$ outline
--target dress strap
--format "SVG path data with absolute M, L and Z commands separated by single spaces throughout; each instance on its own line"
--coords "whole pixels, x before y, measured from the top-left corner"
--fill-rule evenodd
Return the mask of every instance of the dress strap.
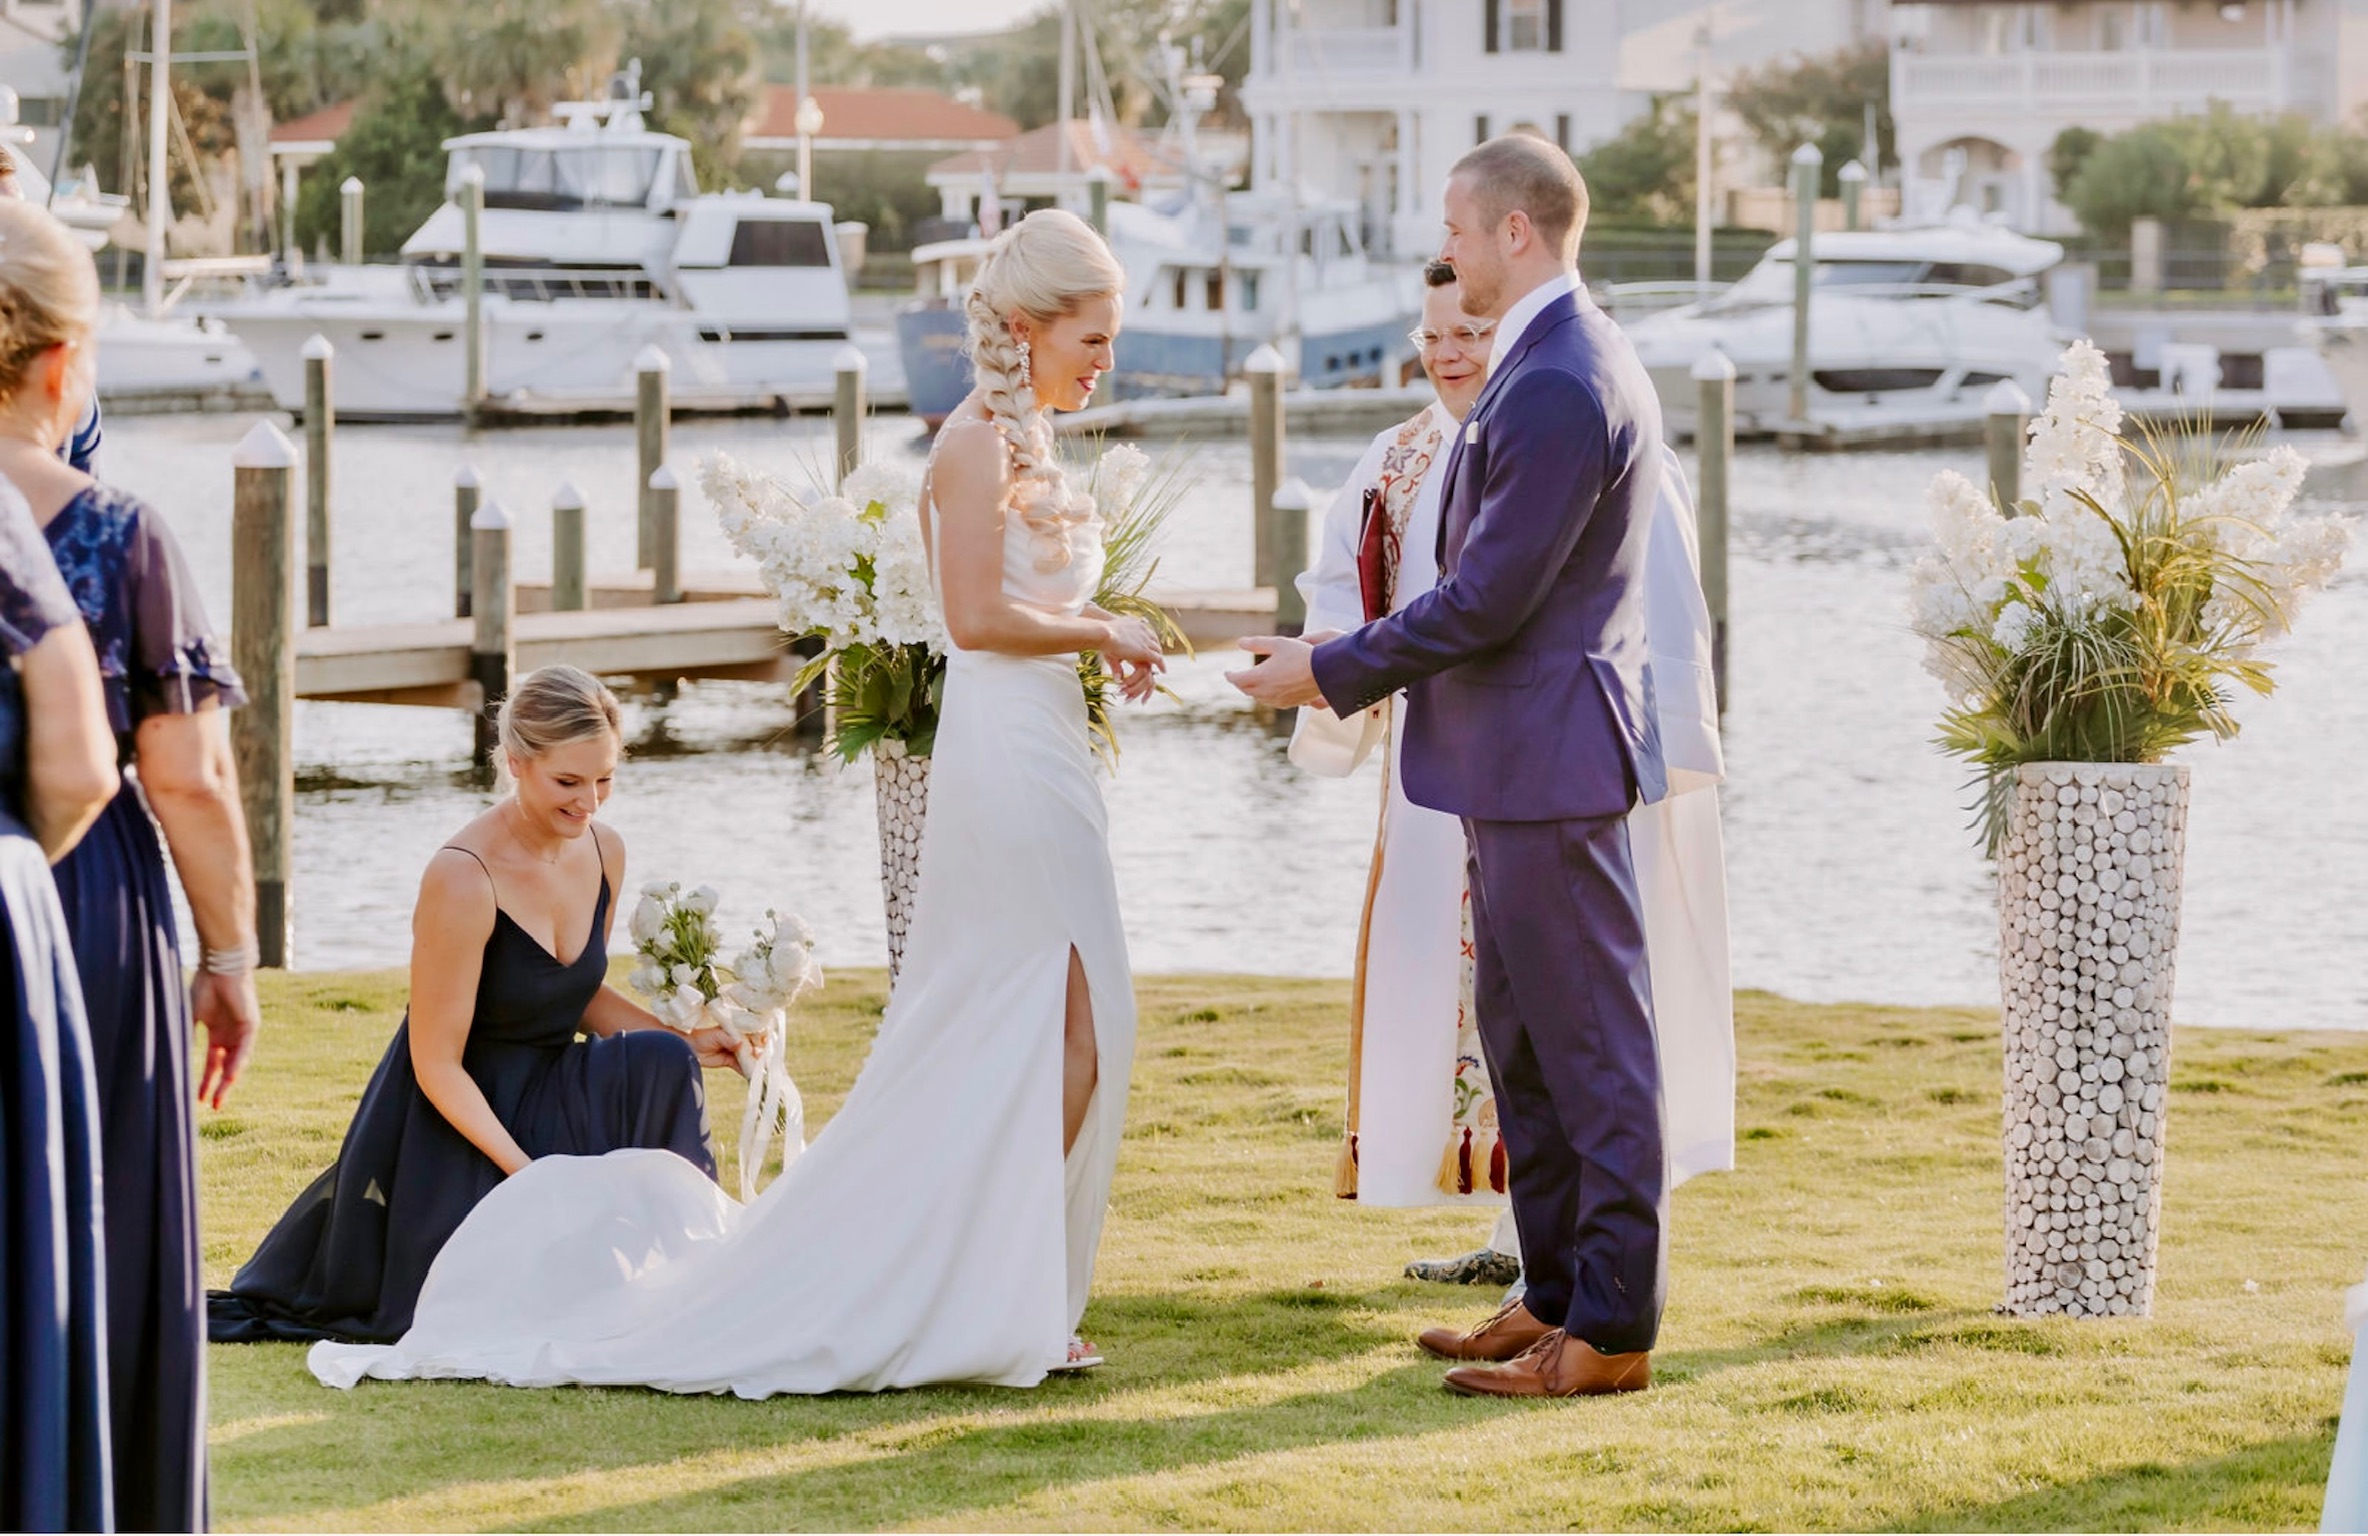
M 454 844 L 445 844 L 438 851 L 459 851 L 479 864 L 493 891 L 498 911 L 500 907 L 498 884 L 492 875 L 490 868 L 480 856 L 467 848 Z

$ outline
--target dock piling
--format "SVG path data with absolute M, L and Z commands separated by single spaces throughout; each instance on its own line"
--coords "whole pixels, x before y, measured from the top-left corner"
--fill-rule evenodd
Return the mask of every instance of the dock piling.
M 341 261 L 349 267 L 362 265 L 364 258 L 364 184 L 358 177 L 349 176 L 340 185 L 341 215 Z
M 1794 299 L 1791 358 L 1788 373 L 1788 416 L 1795 426 L 1807 424 L 1810 375 L 1810 311 L 1814 271 L 1815 214 L 1821 181 L 1822 153 L 1814 143 L 1804 143 L 1792 154 L 1790 165 L 1790 190 L 1795 212 Z
M 1729 497 L 1734 446 L 1734 389 L 1736 370 L 1731 359 L 1714 347 L 1699 357 L 1692 370 L 1698 394 L 1696 433 L 1697 465 L 1695 491 L 1700 578 L 1712 629 L 1712 667 L 1717 705 L 1722 717 L 1727 703 Z
M 553 611 L 581 611 L 587 607 L 587 582 L 585 536 L 585 497 L 572 481 L 563 480 L 554 494 L 552 505 L 552 571 L 550 603 Z
M 454 613 L 456 618 L 471 618 L 473 603 L 473 553 L 472 522 L 480 503 L 481 482 L 473 466 L 464 464 L 456 472 L 454 479 L 455 535 L 455 569 L 456 577 Z
M 1862 230 L 1862 213 L 1863 193 L 1868 177 L 1867 168 L 1857 158 L 1844 163 L 1837 173 L 1840 186 L 1845 231 L 1856 232 Z
M 1989 487 L 1997 504 L 2011 516 L 2015 514 L 2021 490 L 2019 481 L 2022 451 L 2027 435 L 2032 404 L 2026 392 L 2012 379 L 1996 382 L 1985 397 L 1985 438 Z
M 513 661 L 515 598 L 511 577 L 511 520 L 498 501 L 486 501 L 470 520 L 473 551 L 473 632 L 470 650 L 470 677 L 479 695 L 474 720 L 474 763 L 479 775 L 490 775 L 496 742 L 495 715 L 509 688 Z
M 303 346 L 301 353 L 305 374 L 307 624 L 323 628 L 331 623 L 329 579 L 331 564 L 331 460 L 334 426 L 333 345 L 317 332 Z
M 866 406 L 866 362 L 863 352 L 851 345 L 841 349 L 834 359 L 835 385 L 833 412 L 836 477 L 841 485 L 861 462 L 861 437 Z
M 679 480 L 670 466 L 661 464 L 649 478 L 646 488 L 653 508 L 653 525 L 655 533 L 653 572 L 653 600 L 658 605 L 679 604 L 683 599 L 678 566 L 679 554 Z
M 297 449 L 275 424 L 261 420 L 249 431 L 234 453 L 232 661 L 249 691 L 249 705 L 231 714 L 230 725 L 256 885 L 260 964 L 285 968 L 290 958 L 290 892 L 293 797 L 292 738 L 295 690 L 294 557 L 293 500 Z
M 637 569 L 653 569 L 655 544 L 653 505 L 649 493 L 650 478 L 663 463 L 669 453 L 670 425 L 670 357 L 653 343 L 644 347 L 635 358 L 636 385 L 637 501 Z
M 1265 587 L 1279 584 L 1272 564 L 1271 533 L 1273 499 L 1279 487 L 1284 454 L 1283 355 L 1270 344 L 1261 344 L 1244 362 L 1243 369 L 1250 386 L 1249 432 L 1252 466 L 1254 586 Z
M 1271 548 L 1269 556 L 1275 579 L 1277 634 L 1296 636 L 1304 632 L 1307 606 L 1294 578 L 1307 567 L 1309 540 L 1309 517 L 1314 501 L 1310 488 L 1297 476 L 1285 479 L 1272 497 L 1270 530 Z
M 484 318 L 481 226 L 484 207 L 485 174 L 481 165 L 472 162 L 462 170 L 464 340 L 464 413 L 472 416 L 484 402 L 488 387 L 488 353 Z

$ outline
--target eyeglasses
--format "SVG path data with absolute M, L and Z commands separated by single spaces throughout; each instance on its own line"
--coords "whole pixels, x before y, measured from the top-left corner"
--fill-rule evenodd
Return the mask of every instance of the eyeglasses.
M 1418 327 L 1408 333 L 1408 339 L 1418 350 L 1429 351 L 1451 337 L 1462 347 L 1474 348 L 1492 333 L 1496 322 L 1486 321 L 1457 325 L 1444 332 L 1424 327 Z

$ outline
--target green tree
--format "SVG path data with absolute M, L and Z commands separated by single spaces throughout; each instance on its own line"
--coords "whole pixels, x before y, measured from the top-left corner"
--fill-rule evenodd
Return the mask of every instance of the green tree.
M 446 161 L 444 140 L 490 124 L 465 120 L 453 108 L 432 64 L 422 59 L 398 61 L 393 74 L 363 102 L 335 150 L 308 171 L 299 191 L 296 214 L 298 244 L 305 249 L 339 239 L 341 215 L 340 187 L 348 176 L 358 177 L 366 188 L 364 246 L 369 255 L 390 255 L 443 202 Z
M 2075 125 L 2063 129 L 2052 142 L 2047 153 L 2047 166 L 2057 197 L 2063 199 L 2087 159 L 2105 139 L 2106 135 L 2085 126 Z
M 1656 223 L 1691 222 L 1694 215 L 1696 114 L 1688 101 L 1656 96 L 1647 112 L 1630 120 L 1618 133 L 1585 151 L 1576 161 L 1589 190 L 1590 218 L 1635 219 Z
M 2146 216 L 2173 223 L 2194 216 L 2205 207 L 2187 157 L 2187 147 L 2167 124 L 2146 124 L 2103 141 L 2088 155 L 2061 198 L 2090 232 L 2107 239 L 2126 240 L 2132 220 Z
M 757 102 L 761 86 L 758 45 L 744 0 L 642 0 L 624 11 L 621 55 L 641 60 L 643 88 L 652 96 L 651 125 L 689 140 L 705 186 L 735 181 L 741 129 Z
M 1728 91 L 1728 104 L 1755 142 L 1781 166 L 1804 143 L 1815 143 L 1824 155 L 1821 196 L 1839 196 L 1838 172 L 1844 163 L 1857 158 L 1874 174 L 1897 162 L 1889 98 L 1890 65 L 1887 49 L 1878 41 L 1814 56 L 1800 54 L 1737 74 Z M 1871 152 L 1865 142 L 1865 110 L 1870 103 L 1875 107 L 1877 143 Z
M 404 19 L 435 68 L 455 110 L 467 117 L 497 117 L 507 124 L 524 125 L 543 120 L 554 100 L 585 99 L 598 91 L 613 68 L 622 31 L 616 7 L 601 0 L 414 0 Z

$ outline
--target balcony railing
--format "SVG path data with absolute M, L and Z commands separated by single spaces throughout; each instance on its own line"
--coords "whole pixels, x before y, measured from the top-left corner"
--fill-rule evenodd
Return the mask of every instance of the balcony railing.
M 1975 108 L 1998 114 L 2049 113 L 2075 109 L 2103 109 L 2140 118 L 2202 111 L 2215 99 L 2241 110 L 2275 109 L 2295 104 L 2300 73 L 2289 51 L 2268 49 L 2150 50 L 2110 52 L 2035 52 L 2007 55 L 1965 56 L 1899 54 L 1894 57 L 1893 100 L 1934 107 Z
M 1360 28 L 1314 28 L 1288 33 L 1289 64 L 1302 78 L 1319 79 L 1331 77 L 1398 74 L 1411 68 L 1411 31 L 1402 27 L 1368 27 Z

